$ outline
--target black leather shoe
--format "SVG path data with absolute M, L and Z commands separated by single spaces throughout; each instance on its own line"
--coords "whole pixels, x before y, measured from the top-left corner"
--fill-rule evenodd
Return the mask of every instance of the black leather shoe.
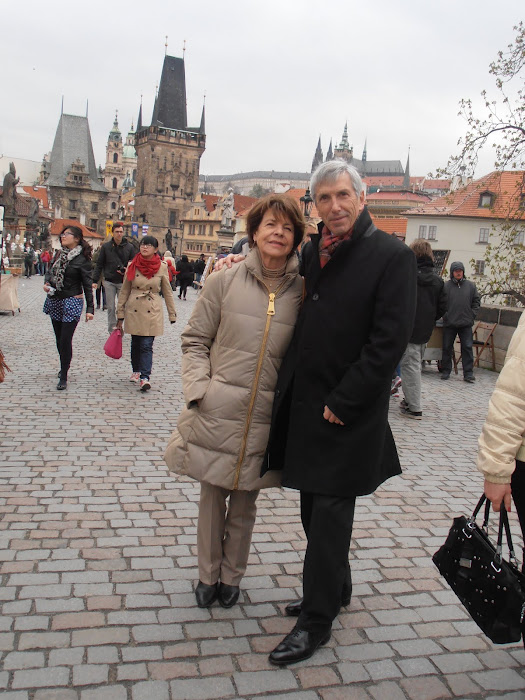
M 298 617 L 300 615 L 302 608 L 303 598 L 299 598 L 299 599 L 288 604 L 285 608 L 285 614 L 288 616 Z M 349 605 L 351 600 L 351 587 L 350 591 L 344 590 L 341 601 L 341 607 L 345 607 Z
M 330 630 L 327 632 L 317 632 L 309 631 L 295 627 L 269 655 L 269 660 L 272 664 L 280 666 L 298 662 L 310 658 L 320 646 L 325 644 L 329 641 L 331 634 Z
M 465 376 L 464 377 L 464 381 L 469 383 L 473 383 L 476 381 L 474 375 L 467 375 Z
M 218 592 L 218 583 L 212 585 L 204 584 L 200 580 L 195 590 L 195 594 L 198 607 L 202 608 L 206 608 L 210 607 L 217 598 Z
M 218 594 L 218 599 L 221 606 L 225 608 L 230 608 L 237 603 L 239 597 L 240 591 L 239 586 L 233 586 L 225 584 L 221 582 L 219 585 Z
M 56 389 L 60 391 L 63 390 L 65 390 L 67 387 L 67 380 L 61 377 L 58 382 Z

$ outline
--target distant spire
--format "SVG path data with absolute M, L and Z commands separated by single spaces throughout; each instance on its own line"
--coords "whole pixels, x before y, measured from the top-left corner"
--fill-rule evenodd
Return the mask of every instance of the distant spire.
M 341 142 L 339 148 L 342 149 L 349 150 L 348 131 L 347 125 L 347 121 L 346 120 L 344 128 Z
M 365 162 L 367 161 L 367 139 L 365 139 L 365 143 L 364 145 L 362 157 L 362 161 Z
M 330 139 L 330 143 L 329 148 L 327 152 L 326 159 L 326 161 L 329 161 L 333 159 L 333 152 L 332 139 Z
M 403 189 L 409 190 L 410 188 L 410 165 L 409 161 L 410 157 L 410 146 L 409 146 L 407 159 L 404 176 L 403 183 Z
M 88 98 L 86 101 L 86 119 L 88 116 Z
M 115 129 L 118 129 L 118 108 L 117 110 L 116 108 L 115 113 L 114 125 L 113 125 Z
M 137 133 L 142 127 L 142 95 L 141 97 L 141 101 L 139 109 L 138 117 L 137 122 Z
M 200 125 L 199 132 L 204 135 L 205 133 L 205 101 L 206 97 L 204 94 L 204 99 L 202 111 L 201 120 Z
M 64 97 L 62 94 L 61 107 L 61 114 L 63 114 L 64 104 Z
M 168 35 L 166 35 L 165 38 L 165 56 L 167 55 L 168 45 Z
M 183 61 L 185 58 L 186 45 L 186 41 L 184 38 L 183 45 Z
M 319 136 L 317 147 L 313 158 L 312 162 L 311 173 L 323 162 L 323 155 L 321 145 L 321 137 Z

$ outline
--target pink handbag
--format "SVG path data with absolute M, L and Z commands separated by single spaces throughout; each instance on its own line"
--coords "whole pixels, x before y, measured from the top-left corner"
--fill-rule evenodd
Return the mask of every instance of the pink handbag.
M 109 336 L 104 346 L 104 351 L 107 356 L 114 359 L 120 359 L 122 356 L 122 333 L 119 329 L 115 329 Z

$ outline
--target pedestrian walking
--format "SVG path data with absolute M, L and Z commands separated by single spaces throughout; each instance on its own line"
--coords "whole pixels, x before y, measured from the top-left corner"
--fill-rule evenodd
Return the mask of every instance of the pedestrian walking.
M 430 243 L 424 239 L 417 239 L 409 246 L 416 256 L 417 268 L 417 282 L 416 313 L 411 337 L 401 361 L 402 388 L 404 397 L 400 404 L 401 413 L 406 417 L 418 420 L 422 419 L 421 398 L 421 375 L 423 358 L 425 351 L 426 345 L 433 331 L 436 322 L 446 311 L 447 303 L 443 279 L 434 272 L 434 259 Z
M 112 227 L 112 236 L 111 240 L 103 244 L 99 250 L 93 277 L 93 286 L 97 287 L 102 276 L 106 298 L 103 304 L 107 306 L 108 318 L 108 333 L 112 332 L 116 325 L 116 308 L 117 298 L 122 286 L 127 264 L 134 258 L 137 253 L 134 246 L 124 238 L 124 226 L 122 222 L 115 222 Z
M 186 300 L 187 287 L 192 284 L 194 275 L 192 263 L 190 263 L 187 256 L 183 255 L 180 261 L 177 262 L 176 269 L 178 273 L 177 281 L 180 287 L 178 298 Z
M 47 294 L 43 310 L 51 319 L 60 360 L 60 369 L 57 390 L 65 390 L 72 358 L 72 340 L 83 310 L 83 295 L 86 302 L 86 321 L 92 320 L 94 316 L 92 283 L 91 246 L 84 240 L 82 230 L 75 226 L 67 226 L 59 237 L 61 248 L 56 253 L 52 263 L 45 277 L 44 290 Z
M 164 254 L 163 258 L 164 262 L 166 262 L 168 269 L 169 280 L 172 290 L 175 291 L 176 287 L 177 272 L 172 254 L 168 249 Z
M 198 480 L 201 486 L 197 532 L 199 579 L 195 592 L 198 607 L 209 607 L 218 598 L 221 605 L 227 609 L 238 601 L 240 583 L 246 570 L 256 512 L 256 500 L 260 489 L 280 485 L 280 473 L 274 470 L 261 477 L 261 468 L 267 444 L 274 391 L 279 366 L 291 339 L 302 296 L 302 282 L 299 276 L 296 250 L 303 237 L 304 221 L 297 203 L 284 195 L 270 195 L 257 202 L 247 215 L 247 230 L 252 248 L 245 261 L 230 269 L 225 269 L 208 277 L 182 336 L 182 379 L 186 407 L 181 413 L 165 454 L 169 469 Z
M 32 275 L 33 271 L 33 266 L 35 262 L 36 258 L 35 250 L 30 243 L 27 243 L 25 248 L 24 255 L 25 277 L 29 279 Z
M 471 383 L 475 381 L 473 370 L 474 361 L 473 354 L 473 336 L 472 327 L 478 310 L 480 306 L 480 297 L 475 284 L 465 278 L 465 269 L 462 262 L 452 262 L 450 269 L 450 279 L 445 284 L 445 291 L 447 299 L 447 310 L 443 318 L 443 334 L 442 367 L 441 380 L 449 380 L 451 372 L 455 338 L 459 336 L 461 347 L 461 356 L 463 369 L 464 381 Z
M 51 254 L 49 250 L 46 249 L 42 251 L 40 256 L 42 268 L 42 274 L 44 275 L 47 273 L 49 264 L 51 260 Z
M 150 380 L 153 360 L 153 345 L 155 337 L 164 334 L 164 318 L 160 293 L 162 293 L 168 312 L 170 323 L 176 323 L 176 312 L 167 267 L 158 254 L 158 242 L 156 238 L 148 235 L 142 238 L 139 252 L 128 265 L 120 292 L 118 302 L 116 327 L 131 335 L 131 354 L 132 374 L 129 381 L 140 382 L 140 390 L 144 392 L 151 388 Z

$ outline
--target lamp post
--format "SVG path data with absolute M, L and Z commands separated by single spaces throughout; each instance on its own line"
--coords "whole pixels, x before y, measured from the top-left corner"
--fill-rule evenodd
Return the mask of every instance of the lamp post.
M 309 219 L 313 204 L 313 200 L 310 195 L 310 191 L 307 187 L 304 197 L 299 198 L 303 208 L 303 212 L 306 219 Z

